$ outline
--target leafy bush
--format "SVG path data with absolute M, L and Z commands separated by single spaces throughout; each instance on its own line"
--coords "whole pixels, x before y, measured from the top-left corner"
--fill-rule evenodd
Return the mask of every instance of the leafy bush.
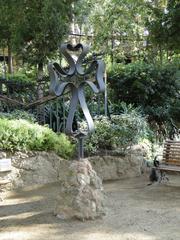
M 53 150 L 60 156 L 64 158 L 69 158 L 73 155 L 74 151 L 74 147 L 65 135 L 63 134 L 58 135 L 48 128 L 34 123 L 31 123 L 25 120 L 14 120 L 4 119 L 0 118 L 0 149 L 10 151 L 29 150 L 33 150 L 44 151 Z
M 178 66 L 174 64 L 166 64 L 162 66 L 156 66 L 151 64 L 141 63 L 135 63 L 129 64 L 127 65 L 115 64 L 109 69 L 108 74 L 109 78 L 110 86 L 113 90 L 111 97 L 112 101 L 116 103 L 119 101 L 123 101 L 127 103 L 127 104 L 131 103 L 136 106 L 141 106 L 145 114 L 147 114 L 150 121 L 154 120 L 157 122 L 162 122 L 168 119 L 172 118 L 178 121 L 179 116 L 179 112 L 178 103 L 180 100 L 179 96 L 180 88 L 180 71 L 178 71 Z
M 30 83 L 35 83 L 35 78 L 31 76 L 26 74 L 27 73 L 18 72 L 14 74 L 8 74 L 7 77 L 8 80 L 11 80 L 17 83 L 29 84 Z
M 3 118 L 11 120 L 14 119 L 22 119 L 27 120 L 33 123 L 33 122 L 37 121 L 36 120 L 33 114 L 29 113 L 26 111 L 19 110 L 15 110 L 10 113 L 8 113 L 0 112 L 0 118 Z
M 101 116 L 95 120 L 95 132 L 91 134 L 89 138 L 86 141 L 86 152 L 95 153 L 101 149 L 105 149 L 109 150 L 118 149 L 125 151 L 128 147 L 139 142 L 141 139 L 149 137 L 150 131 L 147 123 L 145 118 L 140 115 L 135 109 L 130 112 L 126 112 L 120 115 L 112 115 L 110 120 L 109 118 Z

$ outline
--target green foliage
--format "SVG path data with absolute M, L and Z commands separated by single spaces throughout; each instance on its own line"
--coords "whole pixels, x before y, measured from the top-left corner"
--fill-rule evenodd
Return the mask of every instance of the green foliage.
M 54 149 L 56 153 L 60 156 L 64 157 L 65 158 L 69 158 L 73 156 L 75 152 L 75 145 L 74 145 L 69 141 L 67 136 L 66 135 L 61 133 L 60 135 L 56 135 L 56 140 L 54 144 Z
M 144 35 L 145 23 L 145 19 L 147 16 L 147 9 L 144 0 L 128 0 L 111 0 L 113 1 L 105 0 L 93 0 L 89 1 L 81 0 L 77 2 L 77 6 L 83 5 L 83 7 L 77 9 L 81 9 L 80 14 L 78 11 L 77 22 L 81 24 L 85 22 L 82 26 L 83 32 L 88 30 L 88 34 L 93 31 L 93 42 L 95 49 L 111 56 L 111 61 L 114 61 L 125 58 L 126 56 L 139 55 L 140 51 L 144 51 L 143 42 L 146 38 Z
M 26 111 L 19 110 L 15 110 L 10 113 L 8 113 L 0 112 L 0 118 L 11 120 L 16 120 L 20 119 L 18 120 L 22 119 L 26 120 L 32 123 L 34 123 L 36 120 L 33 114 L 29 113 Z
M 147 25 L 150 32 L 149 36 L 151 41 L 157 46 L 164 49 L 177 52 L 180 52 L 180 34 L 179 36 L 180 26 L 179 28 L 180 16 L 179 12 L 180 10 L 180 4 L 178 0 L 169 0 L 165 6 L 160 6 L 157 4 L 154 5 L 150 4 L 149 3 L 149 7 L 152 17 L 147 21 Z
M 122 62 L 137 59 L 145 59 L 150 62 L 163 61 L 163 58 L 171 59 L 175 53 L 179 53 L 180 39 L 179 33 L 180 29 L 179 25 L 180 19 L 180 4 L 178 0 L 135 0 L 120 0 L 79 0 L 75 5 L 75 21 L 79 26 L 82 32 L 86 32 L 88 36 L 93 32 L 92 44 L 95 49 L 104 53 L 106 57 L 111 59 L 111 62 Z M 86 41 L 90 41 L 90 38 L 86 36 Z
M 180 128 L 180 114 L 177 113 L 180 112 L 180 99 L 178 98 L 176 99 L 175 100 L 173 104 L 170 108 L 170 112 L 169 113 L 172 118 L 173 119 L 175 120 L 178 128 Z
M 141 63 L 137 63 L 125 65 L 115 64 L 109 69 L 108 74 L 110 86 L 113 90 L 111 98 L 114 102 L 123 101 L 129 104 L 130 102 L 136 106 L 140 106 L 144 112 L 144 113 L 148 115 L 149 120 L 154 120 L 158 122 L 164 121 L 172 117 L 177 120 L 179 113 L 178 105 L 179 100 L 180 82 L 179 72 L 177 66 L 171 64 L 167 65 L 160 66 L 156 65 Z
M 12 75 L 13 74 L 7 74 L 7 79 L 13 81 L 15 83 L 27 84 L 31 83 L 35 84 L 35 79 L 30 77 L 24 73 L 19 72 Z
M 110 150 L 119 149 L 124 151 L 130 146 L 137 143 L 144 138 L 148 138 L 150 133 L 148 125 L 145 118 L 141 116 L 138 109 L 131 108 L 130 106 L 129 110 L 125 112 L 120 115 L 111 115 L 111 119 L 102 116 L 98 117 L 95 121 L 95 132 L 91 134 L 89 138 L 86 141 L 86 149 L 87 153 L 95 153 L 101 149 L 105 149 Z
M 74 152 L 74 147 L 65 135 L 63 134 L 58 135 L 50 129 L 28 121 L 24 120 L 9 120 L 4 118 L 0 118 L 0 149 L 10 151 L 28 150 L 47 151 L 54 151 L 60 156 L 64 158 L 71 158 Z
M 1 0 L 0 3 L 0 30 L 1 28 L 0 35 L 0 43 L 1 47 L 6 47 L 11 41 L 13 37 L 11 36 L 13 35 L 12 33 L 14 28 L 14 24 L 10 24 L 14 22 L 15 18 L 14 14 L 13 13 L 13 6 L 12 1 Z
M 18 1 L 16 4 L 19 9 L 20 9 L 21 15 L 17 23 L 14 41 L 14 45 L 19 55 L 20 53 L 25 61 L 31 64 L 43 64 L 46 62 L 47 58 L 52 56 L 52 55 L 57 49 L 60 42 L 65 35 L 68 29 L 68 25 L 70 21 L 71 11 L 71 0 L 66 1 L 50 0 L 33 0 L 29 1 Z
M 34 0 L 28 1 L 24 0 L 20 1 L 11 1 L 1 0 L 0 3 L 0 46 L 7 47 L 19 56 L 20 56 L 23 61 L 23 63 L 27 63 L 31 65 L 44 65 L 47 61 L 47 59 L 53 56 L 57 50 L 60 43 L 67 33 L 68 32 L 69 24 L 71 19 L 72 9 L 72 0 L 63 1 L 55 0 Z

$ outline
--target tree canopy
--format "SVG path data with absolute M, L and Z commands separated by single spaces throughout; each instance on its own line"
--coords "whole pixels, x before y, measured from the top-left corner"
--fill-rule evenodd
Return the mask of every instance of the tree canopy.
M 106 0 L 90 1 L 80 0 L 77 6 L 78 10 L 82 6 L 82 11 L 78 12 L 77 19 L 77 23 L 82 24 L 82 28 L 86 32 L 90 32 L 92 36 L 92 40 L 93 44 L 97 50 L 102 51 L 114 58 L 118 61 L 125 57 L 133 56 L 136 59 L 144 59 L 153 60 L 162 55 L 162 50 L 169 50 L 171 54 L 179 52 L 179 13 L 179 4 L 177 0 L 136 0 L 138 1 L 130 0 L 124 0 L 120 1 L 116 0 Z
M 13 0 L 9 1 L 4 0 L 0 0 L 0 25 L 1 29 L 0 36 L 0 46 L 7 46 L 10 48 L 26 62 L 36 65 L 45 63 L 47 59 L 53 56 L 62 40 L 69 40 L 68 36 L 70 25 L 74 22 L 80 30 L 80 35 L 84 34 L 86 41 L 91 43 L 96 50 L 102 52 L 111 57 L 111 60 L 122 61 L 122 59 L 131 57 L 136 58 L 149 59 L 153 59 L 164 50 L 173 53 L 179 53 L 180 40 L 179 31 L 179 13 L 180 5 L 178 0 L 124 0 L 120 1 L 116 0 L 80 0 L 76 1 L 72 0 L 61 1 L 57 0 L 21 0 L 17 1 Z M 147 57 L 149 53 L 152 55 Z
M 167 3 L 164 7 L 160 7 L 156 5 L 152 6 L 148 5 L 152 11 L 153 19 L 147 23 L 150 31 L 150 37 L 153 43 L 159 46 L 162 45 L 162 47 L 168 50 L 174 50 L 175 52 L 179 52 L 180 40 L 180 33 L 179 35 L 180 29 L 180 24 L 179 26 L 180 18 L 180 2 L 176 0 L 172 0 L 167 2 Z
M 72 0 L 63 1 L 53 0 L 35 0 L 27 1 L 25 0 L 13 1 L 0 0 L 0 25 L 2 30 L 0 35 L 3 42 L 11 41 L 11 45 L 16 54 L 22 57 L 23 61 L 27 62 L 31 64 L 42 64 L 46 62 L 47 58 L 52 56 L 52 55 L 57 49 L 59 44 L 65 36 L 67 36 L 69 26 L 71 18 L 72 10 L 71 6 Z

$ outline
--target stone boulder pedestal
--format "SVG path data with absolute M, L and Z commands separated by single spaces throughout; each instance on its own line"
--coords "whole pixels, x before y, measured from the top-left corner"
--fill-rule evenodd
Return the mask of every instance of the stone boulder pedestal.
M 66 174 L 61 184 L 61 189 L 60 194 L 58 197 L 54 212 L 57 217 L 61 219 L 77 218 L 83 221 L 90 219 L 94 219 L 105 215 L 104 202 L 104 195 L 102 183 L 101 179 L 97 176 L 96 172 L 92 168 L 90 163 L 86 158 L 81 161 L 75 161 L 71 162 Z

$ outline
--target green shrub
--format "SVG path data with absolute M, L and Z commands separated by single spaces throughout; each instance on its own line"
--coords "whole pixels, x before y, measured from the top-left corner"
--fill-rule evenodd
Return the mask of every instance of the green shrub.
M 46 150 L 44 151 L 52 150 L 56 152 L 60 156 L 64 158 L 69 158 L 73 156 L 74 150 L 74 146 L 68 139 L 64 134 L 57 135 L 57 134 L 47 127 L 41 126 L 35 123 L 31 123 L 25 120 L 13 120 L 5 119 L 0 118 L 0 149 L 9 151 L 30 150 L 36 150 L 41 151 Z
M 3 118 L 11 120 L 14 119 L 22 119 L 27 120 L 33 123 L 33 122 L 37 121 L 36 120 L 33 114 L 29 113 L 26 111 L 19 110 L 15 110 L 10 113 L 8 113 L 0 112 L 0 118 Z
M 14 74 L 8 74 L 7 77 L 8 80 L 11 80 L 17 83 L 27 84 L 31 83 L 35 83 L 35 78 L 31 76 L 28 76 L 26 73 L 18 72 Z
M 95 132 L 90 135 L 87 139 L 85 143 L 85 148 L 87 153 L 96 153 L 101 149 L 105 149 L 109 150 L 118 149 L 124 151 L 130 146 L 137 143 L 141 140 L 149 137 L 150 131 L 147 123 L 145 118 L 140 115 L 135 109 L 130 112 L 126 112 L 120 115 L 112 115 L 110 120 L 109 118 L 101 116 L 95 120 Z
M 179 96 L 180 88 L 180 71 L 178 71 L 178 66 L 174 64 L 165 64 L 162 66 L 136 62 L 138 63 L 127 64 L 129 65 L 116 64 L 112 65 L 108 71 L 108 75 L 110 86 L 113 90 L 111 96 L 112 102 L 117 103 L 118 106 L 119 101 L 123 101 L 129 104 L 129 103 L 134 104 L 135 107 L 140 106 L 146 115 L 148 115 L 149 121 L 154 120 L 159 123 L 171 118 L 177 121 L 179 120 L 179 108 L 178 108 L 180 100 Z M 117 112 L 118 110 L 116 105 Z

